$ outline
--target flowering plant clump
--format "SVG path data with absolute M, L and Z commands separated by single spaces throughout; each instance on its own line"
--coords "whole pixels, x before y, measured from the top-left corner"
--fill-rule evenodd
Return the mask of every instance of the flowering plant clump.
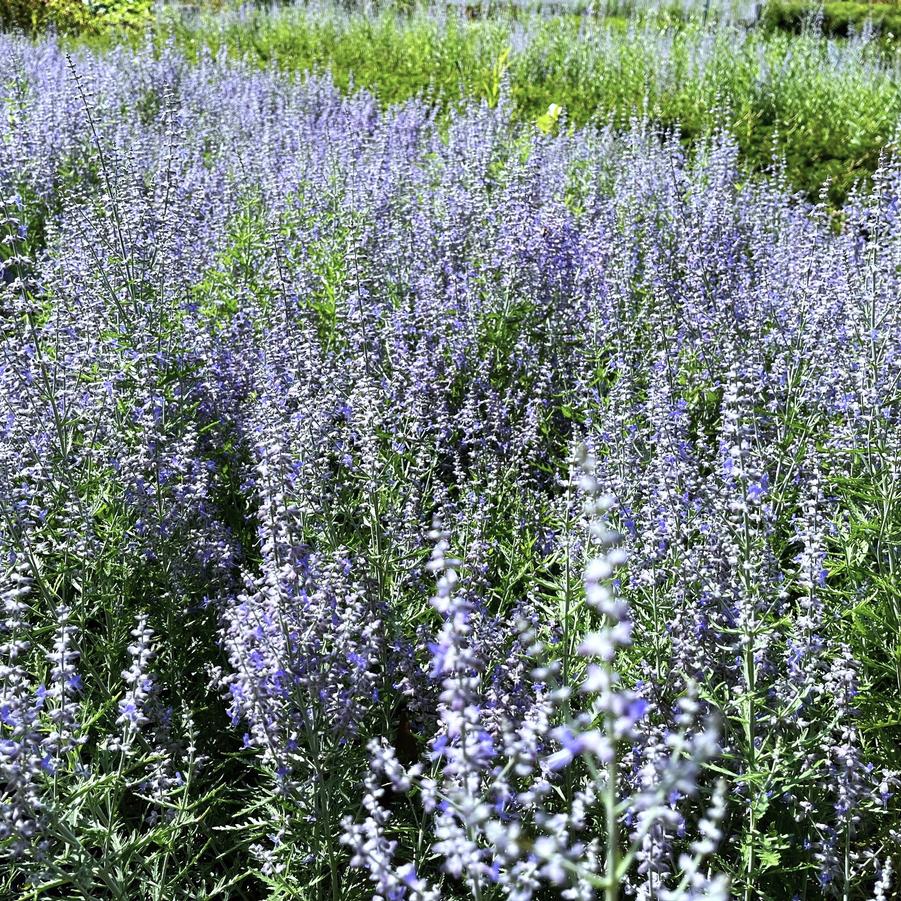
M 777 164 L 766 177 L 747 179 L 728 131 L 711 135 L 688 157 L 679 136 L 638 117 L 626 127 L 542 128 L 515 122 L 501 72 L 491 101 L 440 113 L 422 99 L 383 109 L 365 92 L 343 95 L 327 76 L 299 78 L 203 51 L 189 61 L 171 44 L 65 55 L 57 42 L 0 35 L 0 775 L 0 897 L 391 899 L 890 899 L 897 890 L 901 599 L 901 392 L 901 166 L 888 159 L 836 217 L 790 192 Z
M 689 696 L 679 700 L 675 731 L 647 742 L 641 726 L 649 705 L 636 692 L 625 689 L 612 665 L 619 650 L 631 644 L 632 625 L 627 604 L 607 583 L 624 560 L 618 537 L 602 518 L 614 500 L 599 494 L 592 460 L 583 460 L 583 482 L 592 538 L 606 553 L 589 561 L 585 573 L 586 604 L 601 617 L 602 627 L 583 636 L 576 653 L 588 661 L 576 698 L 568 685 L 559 685 L 560 660 L 532 669 L 533 701 L 529 707 L 497 711 L 472 635 L 473 606 L 458 589 L 458 561 L 446 557 L 449 535 L 437 528 L 430 534 L 437 542 L 428 567 L 439 575 L 433 605 L 445 619 L 438 639 L 432 646 L 433 676 L 440 678 L 439 729 L 427 752 L 433 775 L 426 775 L 425 763 L 404 768 L 388 743 L 370 742 L 371 768 L 364 805 L 368 815 L 361 825 L 347 819 L 344 842 L 355 851 L 351 862 L 368 870 L 379 898 L 435 898 L 441 895 L 417 875 L 416 865 L 394 863 L 398 843 L 385 837 L 391 814 L 384 806 L 385 781 L 398 793 L 418 789 L 434 835 L 433 847 L 446 873 L 463 883 L 473 897 L 533 898 L 544 885 L 557 886 L 565 898 L 617 897 L 622 886 L 644 898 L 726 898 L 728 882 L 722 874 L 711 878 L 701 868 L 720 840 L 726 783 L 719 781 L 695 842 L 684 842 L 684 817 L 678 802 L 695 798 L 702 767 L 720 752 L 715 727 L 697 728 L 697 701 Z M 528 659 L 543 656 L 546 650 L 527 621 L 520 621 L 520 654 Z M 676 856 L 673 843 L 685 845 Z

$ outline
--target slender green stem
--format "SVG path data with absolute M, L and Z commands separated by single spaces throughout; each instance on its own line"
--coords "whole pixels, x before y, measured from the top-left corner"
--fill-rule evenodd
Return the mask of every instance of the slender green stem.
M 617 789 L 617 756 L 614 750 L 613 758 L 609 763 L 604 799 L 607 835 L 607 847 L 605 901 L 618 901 L 618 883 L 617 879 L 619 846 L 619 829 L 616 799 Z M 612 735 L 612 720 L 608 717 L 608 735 Z

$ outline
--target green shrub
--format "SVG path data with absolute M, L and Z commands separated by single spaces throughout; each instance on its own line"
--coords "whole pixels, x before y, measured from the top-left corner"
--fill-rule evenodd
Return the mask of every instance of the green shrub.
M 0 7 L 0 26 L 4 29 L 16 29 L 31 33 L 35 33 L 52 26 L 62 33 L 76 33 L 85 30 L 93 19 L 90 11 L 81 0 L 6 0 Z
M 152 0 L 68 0 L 4 0 L 0 5 L 0 30 L 16 29 L 31 34 L 35 34 L 51 29 L 63 35 L 99 34 L 109 29 L 143 29 L 152 23 Z
M 762 23 L 766 28 L 797 32 L 802 31 L 814 17 L 819 19 L 821 29 L 828 35 L 846 37 L 854 31 L 860 32 L 869 20 L 881 34 L 893 37 L 901 36 L 901 7 L 893 3 L 833 2 L 817 5 L 806 0 L 769 0 L 763 8 Z

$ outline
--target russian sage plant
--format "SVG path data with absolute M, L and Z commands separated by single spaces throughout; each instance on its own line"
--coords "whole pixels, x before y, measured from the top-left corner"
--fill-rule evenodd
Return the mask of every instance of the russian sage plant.
M 516 120 L 507 91 L 440 117 L 424 97 L 384 109 L 366 92 L 341 93 L 328 77 L 299 77 L 202 52 L 191 62 L 172 45 L 65 55 L 55 41 L 0 37 L 0 714 L 0 895 L 99 898 L 495 898 L 891 898 L 898 866 L 899 559 L 901 169 L 889 158 L 837 215 L 791 193 L 781 169 L 748 179 L 733 135 L 716 132 L 686 155 L 681 137 L 644 120 L 550 133 Z

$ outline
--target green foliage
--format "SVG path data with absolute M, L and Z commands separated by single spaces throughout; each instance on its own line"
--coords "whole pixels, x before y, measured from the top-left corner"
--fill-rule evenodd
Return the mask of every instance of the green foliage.
M 152 0 L 5 0 L 0 6 L 0 29 L 17 29 L 33 35 L 51 28 L 61 35 L 98 35 L 109 30 L 142 30 L 152 23 Z
M 87 29 L 92 18 L 89 10 L 81 0 L 6 0 L 0 7 L 0 29 L 17 29 L 30 33 L 35 33 L 52 27 L 61 33 L 79 33 Z
M 824 32 L 836 36 L 846 36 L 865 27 L 868 22 L 889 40 L 901 36 L 901 8 L 894 2 L 829 2 L 816 5 L 808 0 L 769 0 L 763 8 L 761 23 L 764 27 L 791 32 L 801 32 L 815 18 Z
M 243 57 L 262 65 L 274 64 L 290 70 L 320 74 L 329 71 L 339 87 L 345 90 L 368 88 L 387 103 L 402 102 L 420 94 L 433 94 L 444 103 L 486 91 L 501 77 L 494 72 L 503 51 L 506 33 L 502 23 L 462 23 L 452 19 L 443 24 L 423 16 L 409 22 L 392 15 L 351 16 L 327 12 L 317 14 L 291 10 L 280 13 L 249 11 L 240 18 L 164 18 L 158 27 L 161 41 L 173 34 L 181 47 L 194 56 L 204 47 L 215 53 L 224 48 L 234 56 Z

